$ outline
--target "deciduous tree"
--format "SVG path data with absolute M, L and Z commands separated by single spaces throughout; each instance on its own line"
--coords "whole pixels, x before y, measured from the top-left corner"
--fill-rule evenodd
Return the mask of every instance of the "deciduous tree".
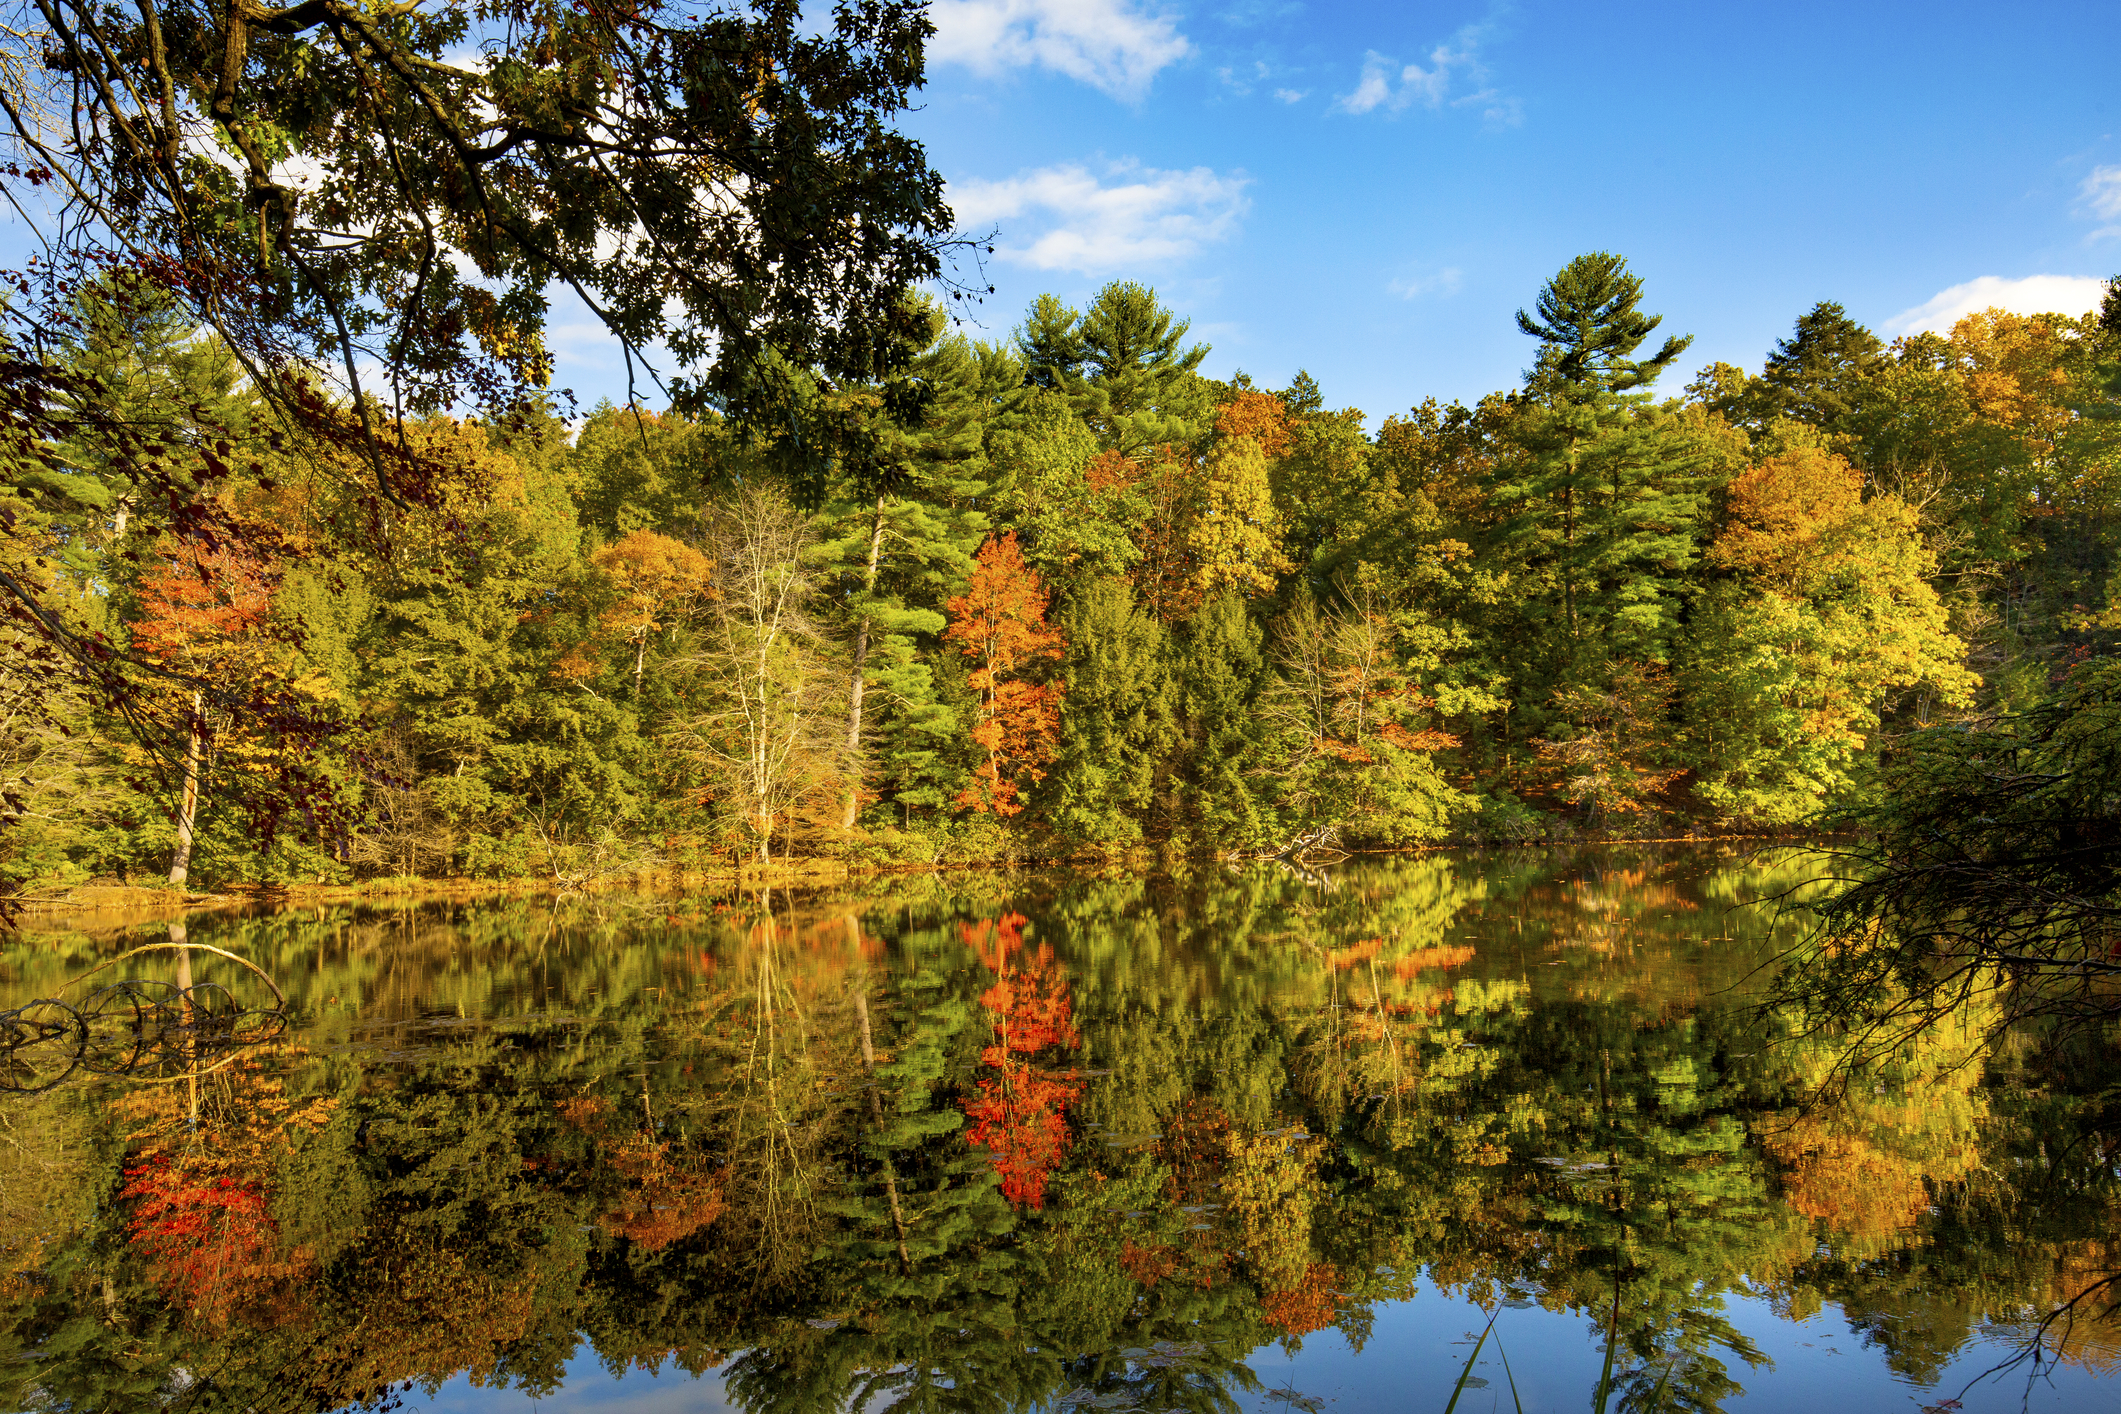
M 986 751 L 986 760 L 958 799 L 963 808 L 1008 817 L 1022 811 L 1024 789 L 1041 779 L 1054 755 L 1064 684 L 1046 676 L 1067 651 L 1064 637 L 1045 622 L 1048 597 L 1038 573 L 1026 563 L 1012 531 L 983 545 L 965 593 L 948 601 L 950 622 L 944 636 L 971 663 L 970 684 L 980 695 L 980 717 L 970 735 Z

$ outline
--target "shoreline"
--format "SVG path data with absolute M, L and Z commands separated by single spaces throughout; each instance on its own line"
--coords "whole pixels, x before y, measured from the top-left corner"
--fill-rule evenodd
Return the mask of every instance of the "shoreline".
M 234 885 L 207 892 L 144 885 L 92 884 L 15 900 L 15 921 L 72 919 L 97 914 L 121 915 L 128 919 L 183 916 L 240 908 L 359 903 L 467 901 L 513 897 L 558 897 L 577 894 L 693 892 L 707 889 L 824 888 L 865 879 L 972 872 L 1028 872 L 1065 869 L 1099 870 L 1149 865 L 1164 873 L 1174 864 L 1196 867 L 1253 863 L 1301 863 L 1269 856 L 1235 859 L 1162 855 L 1153 850 L 1133 850 L 1115 854 L 888 864 L 820 859 L 706 870 L 642 870 L 577 881 L 524 876 L 510 879 L 393 877 L 342 884 Z M 1458 851 L 1545 850 L 1751 843 L 1759 846 L 1794 845 L 1831 837 L 1801 832 L 1702 834 L 1650 837 L 1615 836 L 1543 841 L 1467 841 L 1339 852 L 1336 859 L 1302 867 L 1325 867 L 1349 859 L 1400 857 Z

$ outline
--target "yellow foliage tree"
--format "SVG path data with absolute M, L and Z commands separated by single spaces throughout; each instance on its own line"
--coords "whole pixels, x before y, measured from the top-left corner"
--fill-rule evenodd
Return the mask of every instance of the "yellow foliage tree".
M 651 530 L 636 529 L 615 543 L 595 551 L 591 559 L 610 582 L 617 596 L 600 617 L 600 626 L 635 647 L 635 691 L 638 698 L 644 677 L 646 647 L 651 637 L 681 616 L 687 607 L 712 594 L 713 565 L 707 556 L 696 548 Z
M 1273 593 L 1279 576 L 1292 567 L 1280 549 L 1282 533 L 1272 494 L 1268 457 L 1257 440 L 1245 434 L 1221 439 L 1208 456 L 1196 514 L 1190 535 L 1194 582 L 1203 598 L 1227 587 L 1255 597 Z

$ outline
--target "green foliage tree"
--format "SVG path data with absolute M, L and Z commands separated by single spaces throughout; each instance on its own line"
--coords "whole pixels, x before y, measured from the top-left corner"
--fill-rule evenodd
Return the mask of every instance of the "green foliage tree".
M 2117 772 L 2121 774 L 2121 662 L 2102 656 L 2078 664 L 2050 695 L 2025 712 L 1930 727 L 1912 736 L 1887 763 L 1878 799 L 1847 818 L 1865 827 L 1869 838 L 1845 852 L 1844 884 L 1818 906 L 1821 925 L 1777 978 L 1777 989 L 1819 1024 L 1845 1028 L 1862 1041 L 1862 1054 L 1884 1054 L 1956 1017 L 1986 1018 L 1997 1029 L 2025 1019 L 2054 1018 L 2067 1027 L 2101 1023 L 2113 1012 L 2113 920 L 2121 901 L 2121 836 L 2115 826 Z
M 1871 738 L 1895 696 L 1920 692 L 1945 709 L 1970 706 L 1974 678 L 1961 666 L 1965 646 L 1947 630 L 1944 607 L 1925 577 L 1935 568 L 1910 509 L 1890 494 L 1861 500 L 1858 474 L 1836 455 L 1802 443 L 1759 462 L 1734 480 L 1726 492 L 1729 522 L 1706 557 L 1730 578 L 1707 589 L 1696 610 L 1680 676 L 1689 715 L 1694 791 L 1730 821 L 1786 827 L 1816 817 L 1830 798 L 1847 796 L 1871 750 Z
M 1153 838 L 1164 829 L 1155 809 L 1175 734 L 1177 714 L 1165 628 L 1139 606 L 1126 581 L 1106 577 L 1086 584 L 1065 607 L 1060 622 L 1068 642 L 1067 691 L 1061 702 L 1058 750 L 1038 798 L 1041 816 L 1062 840 L 1081 847 L 1121 848 Z
M 1211 415 L 1210 393 L 1195 371 L 1210 350 L 1204 345 L 1181 347 L 1189 327 L 1158 302 L 1154 290 L 1134 282 L 1116 281 L 1106 286 L 1081 315 L 1049 298 L 1036 304 L 1017 344 L 1033 383 L 1060 391 L 1099 440 L 1099 446 L 1138 461 L 1156 448 L 1188 444 L 1205 430 Z

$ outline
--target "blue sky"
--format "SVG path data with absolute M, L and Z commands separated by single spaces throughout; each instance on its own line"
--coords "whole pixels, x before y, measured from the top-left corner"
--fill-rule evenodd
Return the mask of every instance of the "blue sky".
M 1754 367 L 1805 308 L 1829 298 L 1888 335 L 1987 305 L 2081 310 L 2096 298 L 2096 279 L 2121 270 L 2120 5 L 1369 4 L 1252 0 L 934 0 L 929 85 L 907 128 L 925 142 L 966 227 L 1000 231 L 977 336 L 1005 339 L 1034 295 L 1050 290 L 1079 303 L 1113 277 L 1150 282 L 1214 349 L 1205 368 L 1278 386 L 1307 367 L 1335 406 L 1358 405 L 1375 420 L 1431 396 L 1468 399 L 1514 384 L 1531 351 L 1510 318 L 1571 255 L 1606 248 L 1629 257 L 1667 331 L 1695 335 L 1686 369 L 1719 359 Z M 575 343 L 559 377 L 592 398 L 603 387 L 598 350 Z

